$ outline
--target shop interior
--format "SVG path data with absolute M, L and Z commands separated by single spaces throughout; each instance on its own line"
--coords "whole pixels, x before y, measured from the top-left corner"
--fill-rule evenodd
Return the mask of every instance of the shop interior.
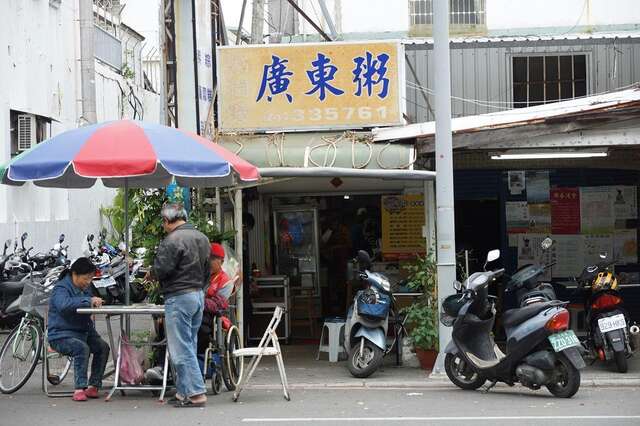
M 263 224 L 263 228 L 252 231 L 263 235 L 264 259 L 251 259 L 252 280 L 251 311 L 247 319 L 249 340 L 258 338 L 273 309 L 274 303 L 286 305 L 288 315 L 279 333 L 287 342 L 317 344 L 324 319 L 334 317 L 344 318 L 361 283 L 354 278 L 352 261 L 359 250 L 367 250 L 373 261 L 372 270 L 384 273 L 389 279 L 396 292 L 409 292 L 402 286 L 404 262 L 410 261 L 396 255 L 383 252 L 383 236 L 388 230 L 389 224 L 383 225 L 383 205 L 408 195 L 400 192 L 379 193 L 344 193 L 328 196 L 323 194 L 302 196 L 278 194 L 259 197 L 256 201 L 264 207 L 257 221 Z M 425 222 L 424 207 L 421 202 L 419 213 L 413 213 L 418 223 L 417 239 L 423 243 L 416 253 L 424 254 L 425 240 L 421 233 Z M 413 194 L 408 197 L 417 197 L 422 201 L 423 194 Z M 250 237 L 248 244 L 260 241 Z

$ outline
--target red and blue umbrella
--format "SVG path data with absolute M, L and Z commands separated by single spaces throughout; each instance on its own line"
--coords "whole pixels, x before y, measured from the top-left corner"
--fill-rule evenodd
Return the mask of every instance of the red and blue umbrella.
M 167 186 L 174 177 L 178 185 L 185 187 L 207 187 L 228 186 L 240 181 L 254 181 L 259 179 L 259 173 L 256 167 L 218 145 L 193 133 L 161 125 L 129 120 L 122 120 L 91 125 L 68 131 L 47 140 L 18 156 L 0 169 L 0 176 L 2 184 L 19 185 L 30 180 L 39 186 L 65 188 L 90 188 L 98 178 L 108 187 L 131 187 L 151 188 Z

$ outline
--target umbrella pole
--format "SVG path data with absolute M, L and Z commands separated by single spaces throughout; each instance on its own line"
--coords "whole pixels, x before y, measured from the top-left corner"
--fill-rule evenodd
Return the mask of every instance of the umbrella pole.
M 128 178 L 125 178 L 124 189 L 124 228 L 125 232 L 124 236 L 125 242 L 125 305 L 130 305 L 130 287 L 129 264 L 129 229 L 128 206 L 129 203 L 128 194 L 129 187 Z M 125 327 L 126 335 L 130 337 L 130 320 L 129 316 L 125 316 Z

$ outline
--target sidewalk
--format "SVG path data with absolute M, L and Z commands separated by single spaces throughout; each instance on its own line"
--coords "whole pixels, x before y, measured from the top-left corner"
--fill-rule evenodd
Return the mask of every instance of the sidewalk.
M 326 354 L 322 354 L 320 362 L 315 360 L 317 347 L 313 346 L 288 346 L 283 347 L 285 367 L 291 389 L 329 389 L 362 388 L 378 389 L 383 388 L 450 388 L 454 386 L 444 374 L 432 375 L 428 371 L 413 367 L 395 366 L 393 356 L 389 356 L 385 359 L 384 368 L 365 379 L 358 379 L 351 376 L 344 361 L 329 364 Z M 629 371 L 624 374 L 617 373 L 615 365 L 598 362 L 581 371 L 582 387 L 640 387 L 640 356 L 629 359 Z M 267 357 L 261 361 L 249 384 L 248 388 L 277 389 L 281 387 L 275 361 Z

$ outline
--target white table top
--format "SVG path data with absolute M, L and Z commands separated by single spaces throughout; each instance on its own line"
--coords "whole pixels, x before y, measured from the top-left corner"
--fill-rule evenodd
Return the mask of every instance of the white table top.
M 86 314 L 102 314 L 107 315 L 112 314 L 127 314 L 131 315 L 140 314 L 164 314 L 166 308 L 162 305 L 148 304 L 141 303 L 143 304 L 134 304 L 126 306 L 124 305 L 103 305 L 102 307 L 80 308 L 77 309 L 77 313 Z

